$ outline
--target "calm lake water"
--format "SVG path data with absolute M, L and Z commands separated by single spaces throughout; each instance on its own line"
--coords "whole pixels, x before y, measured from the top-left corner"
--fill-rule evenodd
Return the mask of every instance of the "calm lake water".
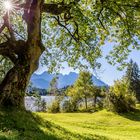
M 26 96 L 25 99 L 25 106 L 26 110 L 29 110 L 35 112 L 39 110 L 39 108 L 37 104 L 38 99 L 32 96 Z M 55 100 L 55 96 L 41 96 L 41 101 L 45 101 L 48 106 L 52 104 L 51 103 Z
M 25 106 L 26 110 L 31 110 L 29 111 L 35 112 L 40 110 L 40 108 L 38 104 L 38 101 L 41 102 L 38 100 L 39 99 L 32 96 L 26 96 L 25 99 Z M 57 97 L 55 96 L 41 96 L 41 101 L 47 102 L 46 103 L 46 105 L 47 107 L 51 105 L 55 99 Z M 59 105 L 62 105 L 63 104 L 64 101 L 69 100 L 69 97 L 64 97 L 64 98 L 61 102 L 62 104 Z

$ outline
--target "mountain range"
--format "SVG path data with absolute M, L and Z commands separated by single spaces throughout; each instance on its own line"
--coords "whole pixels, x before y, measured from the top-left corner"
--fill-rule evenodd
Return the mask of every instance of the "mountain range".
M 47 72 L 43 72 L 42 74 L 38 74 L 34 73 L 31 78 L 31 83 L 33 84 L 33 88 L 34 87 L 42 89 L 48 89 L 49 87 L 50 82 L 55 75 L 54 74 L 50 74 Z M 58 88 L 62 88 L 68 86 L 73 85 L 77 78 L 78 78 L 78 74 L 74 72 L 70 72 L 69 74 L 64 74 L 66 75 L 60 74 L 58 76 Z M 102 86 L 108 86 L 108 85 L 93 75 L 92 78 L 93 83 L 97 86 L 101 87 Z

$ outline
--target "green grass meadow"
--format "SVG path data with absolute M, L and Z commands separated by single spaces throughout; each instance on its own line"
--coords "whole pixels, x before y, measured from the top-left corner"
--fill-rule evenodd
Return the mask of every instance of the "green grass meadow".
M 0 114 L 0 140 L 140 140 L 140 113 L 139 109 L 138 111 L 134 113 L 120 114 L 115 114 L 104 110 L 94 113 L 61 113 L 57 114 L 39 113 L 33 113 L 22 111 L 12 110 L 8 109 L 4 110 L 1 109 Z

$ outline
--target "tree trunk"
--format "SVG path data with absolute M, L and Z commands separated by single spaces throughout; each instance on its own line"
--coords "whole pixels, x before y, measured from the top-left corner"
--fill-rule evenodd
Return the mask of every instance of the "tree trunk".
M 0 86 L 0 105 L 5 106 L 13 106 L 22 107 L 23 109 L 24 105 L 24 99 L 25 91 L 28 81 L 27 79 L 29 74 L 25 72 L 25 69 L 17 68 L 16 70 L 16 65 L 15 67 L 11 69 L 8 73 Z
M 94 99 L 93 103 L 94 102 L 93 104 L 96 109 L 97 96 L 95 94 Z
M 15 106 L 20 108 L 24 108 L 24 101 L 25 91 L 28 84 L 31 76 L 34 71 L 38 68 L 38 65 L 39 59 L 44 50 L 44 47 L 42 46 L 41 37 L 41 11 L 44 0 L 31 0 L 26 3 L 25 7 L 27 6 L 26 11 L 25 9 L 23 17 L 27 24 L 27 29 L 28 37 L 27 41 L 20 44 L 20 46 L 15 46 L 17 44 L 11 41 L 11 44 L 15 44 L 13 45 L 14 47 L 14 51 L 12 48 L 11 52 L 15 52 L 11 54 L 15 56 L 16 60 L 16 62 L 14 58 L 14 66 L 7 74 L 5 78 L 0 85 L 0 105 L 5 106 Z
M 25 91 L 28 84 L 31 76 L 34 71 L 38 68 L 38 64 L 39 58 L 41 54 L 42 51 L 37 48 L 35 50 L 34 48 L 19 56 L 18 63 L 10 70 L 9 71 L 4 79 L 0 85 L 0 105 L 3 106 L 12 106 L 22 108 L 24 108 L 24 101 Z M 35 57 L 32 57 L 33 56 Z
M 87 104 L 87 97 L 85 97 L 85 105 L 86 111 L 88 107 Z

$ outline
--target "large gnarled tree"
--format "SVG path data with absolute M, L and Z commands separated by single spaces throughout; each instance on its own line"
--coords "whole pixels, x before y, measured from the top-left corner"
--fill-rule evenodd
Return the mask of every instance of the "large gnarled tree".
M 110 40 L 115 43 L 114 49 L 111 53 L 114 59 L 113 58 L 112 64 L 116 61 L 124 65 L 122 60 L 125 59 L 130 51 L 130 47 L 139 48 L 140 26 L 140 2 L 137 0 L 70 0 L 52 0 L 54 1 L 46 0 L 11 0 L 12 7 L 2 5 L 6 1 L 1 0 L 0 7 L 0 51 L 0 55 L 11 60 L 13 64 L 13 66 L 7 73 L 0 85 L 0 105 L 9 105 L 23 107 L 24 105 L 24 94 L 26 87 L 33 72 L 37 70 L 40 56 L 43 54 L 42 59 L 45 64 L 47 64 L 50 70 L 54 70 L 54 68 L 60 67 L 60 63 L 66 61 L 68 62 L 69 66 L 84 66 L 81 60 L 85 60 L 87 65 L 93 68 L 99 64 L 95 60 L 101 56 L 101 47 L 106 41 Z

